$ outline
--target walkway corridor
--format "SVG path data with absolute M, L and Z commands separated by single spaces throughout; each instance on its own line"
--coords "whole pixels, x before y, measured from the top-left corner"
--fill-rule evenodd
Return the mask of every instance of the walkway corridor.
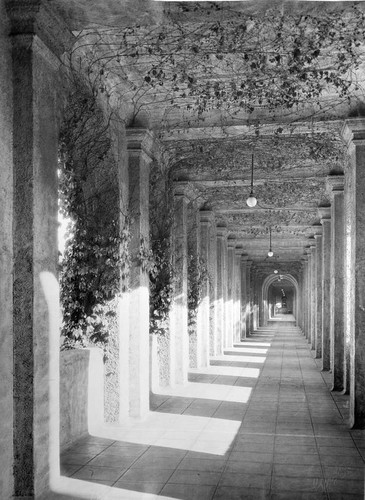
M 283 325 L 279 329 L 261 329 L 245 341 L 226 351 L 224 356 L 213 358 L 210 368 L 191 371 L 189 384 L 170 393 L 153 395 L 151 403 L 153 410 L 146 421 L 129 423 L 119 428 L 101 430 L 98 436 L 90 436 L 62 455 L 62 470 L 76 499 L 78 492 L 84 492 L 82 498 L 164 499 L 201 500 L 269 499 L 308 500 L 363 499 L 365 443 L 364 432 L 348 430 L 341 416 L 346 413 L 347 398 L 331 394 L 303 336 L 298 328 Z

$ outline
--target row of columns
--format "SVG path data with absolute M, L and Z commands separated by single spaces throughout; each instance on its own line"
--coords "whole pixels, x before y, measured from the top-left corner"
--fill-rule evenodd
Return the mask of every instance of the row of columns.
M 248 260 L 241 247 L 237 247 L 235 240 L 228 238 L 227 228 L 216 224 L 213 213 L 209 211 L 199 211 L 199 238 L 199 258 L 207 267 L 209 277 L 203 280 L 201 301 L 198 307 L 196 327 L 196 345 L 194 345 L 194 367 L 208 367 L 210 356 L 221 355 L 226 348 L 232 347 L 234 343 L 244 338 L 250 332 L 249 313 L 250 301 L 249 297 L 250 283 L 249 269 L 252 262 Z M 186 383 L 189 365 L 189 337 L 187 320 L 188 316 L 187 292 L 188 286 L 188 223 L 187 216 L 189 203 L 194 203 L 190 200 L 188 183 L 176 183 L 174 195 L 174 208 L 173 247 L 174 270 L 177 277 L 174 288 L 170 319 L 170 329 L 169 348 L 170 356 L 168 386 Z
M 304 313 L 300 316 L 300 324 L 316 357 L 321 358 L 323 370 L 331 372 L 331 390 L 343 392 L 350 395 L 350 427 L 365 428 L 365 277 L 365 199 L 364 195 L 365 181 L 364 163 L 365 159 L 365 119 L 354 119 L 346 121 L 343 131 L 348 150 L 348 159 L 345 169 L 344 175 L 331 175 L 327 177 L 327 188 L 332 206 L 319 208 L 320 226 L 316 228 L 316 233 L 310 241 L 303 259 L 302 292 Z

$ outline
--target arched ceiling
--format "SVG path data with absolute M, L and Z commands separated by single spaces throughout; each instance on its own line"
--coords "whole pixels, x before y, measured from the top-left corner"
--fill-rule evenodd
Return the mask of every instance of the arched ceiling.
M 288 266 L 299 262 L 311 238 L 317 233 L 320 219 L 318 208 L 330 206 L 330 197 L 326 187 L 326 176 L 343 174 L 347 154 L 340 135 L 344 119 L 364 113 L 364 50 L 363 40 L 365 33 L 358 28 L 353 42 L 359 57 L 354 87 L 348 95 L 330 86 L 315 99 L 316 89 L 305 87 L 312 76 L 303 73 L 304 55 L 280 55 L 294 60 L 284 76 L 276 79 L 277 55 L 286 45 L 280 45 L 277 33 L 281 18 L 289 24 L 280 28 L 289 39 L 294 28 L 300 24 L 307 39 L 305 47 L 315 53 L 306 25 L 314 18 L 325 26 L 345 20 L 344 28 L 354 23 L 353 2 L 265 2 L 164 2 L 125 0 L 98 2 L 94 0 L 50 0 L 59 8 L 74 30 L 90 29 L 83 39 L 92 40 L 99 31 L 102 42 L 96 50 L 104 62 L 105 87 L 112 95 L 111 99 L 129 125 L 150 127 L 154 131 L 176 182 L 187 184 L 200 207 L 214 212 L 217 225 L 227 225 L 229 237 L 234 238 L 255 264 Z M 273 44 L 273 60 L 267 66 L 271 73 L 260 72 L 256 67 L 260 62 L 245 55 L 257 49 L 257 25 L 265 33 L 264 19 L 268 27 L 263 39 Z M 258 202 L 256 208 L 248 208 L 245 201 L 249 194 L 252 154 L 254 159 L 254 192 Z M 331 29 L 316 34 L 328 39 L 324 45 L 321 72 L 331 56 Z M 286 94 L 296 93 L 295 83 L 302 98 L 296 104 L 287 106 Z M 118 51 L 125 41 L 125 32 L 134 41 L 133 50 L 128 48 L 119 56 Z M 251 111 L 243 102 L 246 93 L 258 92 Z M 216 45 L 215 31 L 223 39 L 228 32 L 237 37 Z M 269 227 L 272 232 L 273 259 L 268 259 Z M 275 8 L 276 24 L 270 24 L 269 9 Z M 351 55 L 334 47 L 345 60 Z M 235 84 L 243 79 L 246 83 L 243 91 Z M 245 72 L 245 59 L 249 62 L 250 79 Z M 365 11 L 365 4 L 359 3 L 359 12 Z M 207 88 L 213 92 L 213 98 L 207 97 Z M 271 96 L 278 103 L 269 106 Z M 291 48 L 299 41 L 290 39 Z M 179 33 L 188 34 L 185 42 Z

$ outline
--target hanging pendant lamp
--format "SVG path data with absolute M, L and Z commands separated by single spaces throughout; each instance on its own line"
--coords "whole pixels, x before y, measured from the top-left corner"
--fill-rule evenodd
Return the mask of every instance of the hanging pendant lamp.
M 269 256 L 267 257 L 273 257 L 274 254 L 272 250 L 272 246 L 271 233 L 271 226 L 269 229 L 270 239 L 270 243 L 269 250 L 267 255 Z
M 253 176 L 254 160 L 254 156 L 252 152 L 251 172 L 251 189 L 250 194 L 246 201 L 247 205 L 251 208 L 255 207 L 257 203 L 257 200 L 253 192 Z

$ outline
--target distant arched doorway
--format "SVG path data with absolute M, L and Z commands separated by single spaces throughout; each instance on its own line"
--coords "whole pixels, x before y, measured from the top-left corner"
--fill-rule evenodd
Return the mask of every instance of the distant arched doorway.
M 267 325 L 269 319 L 275 319 L 276 316 L 282 314 L 293 314 L 297 320 L 299 287 L 297 281 L 291 274 L 272 274 L 266 278 L 263 284 L 262 291 L 263 309 L 264 313 L 263 318 L 263 322 L 264 326 Z

